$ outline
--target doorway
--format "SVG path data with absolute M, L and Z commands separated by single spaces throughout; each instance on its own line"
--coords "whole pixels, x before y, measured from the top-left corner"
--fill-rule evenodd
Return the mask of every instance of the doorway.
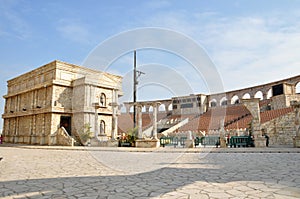
M 66 131 L 67 131 L 70 136 L 72 135 L 71 132 L 71 116 L 61 116 L 60 121 L 60 127 L 64 127 Z

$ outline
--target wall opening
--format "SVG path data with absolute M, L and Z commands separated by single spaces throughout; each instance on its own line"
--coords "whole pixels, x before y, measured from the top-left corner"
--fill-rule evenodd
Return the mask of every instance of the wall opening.
M 217 100 L 215 99 L 211 100 L 209 103 L 210 107 L 216 107 L 217 105 Z
M 254 96 L 256 98 L 260 98 L 260 100 L 263 100 L 263 93 L 261 91 L 259 91 L 257 92 L 256 93 Z
M 231 100 L 231 104 L 238 104 L 240 101 L 238 96 L 236 95 L 232 97 Z
M 296 94 L 300 94 L 300 83 L 299 81 L 296 85 Z
M 242 98 L 243 99 L 250 99 L 251 97 L 249 93 L 245 93 Z
M 71 130 L 71 116 L 61 116 L 60 121 L 60 127 L 64 127 L 66 131 L 67 131 L 69 135 L 72 135 Z
M 165 106 L 166 105 L 162 104 L 160 105 L 158 110 L 161 112 L 165 112 L 166 110 Z
M 270 99 L 272 96 L 272 88 L 268 90 L 267 95 L 267 99 Z
M 226 106 L 228 103 L 228 101 L 226 97 L 223 97 L 220 102 L 221 107 L 222 106 Z

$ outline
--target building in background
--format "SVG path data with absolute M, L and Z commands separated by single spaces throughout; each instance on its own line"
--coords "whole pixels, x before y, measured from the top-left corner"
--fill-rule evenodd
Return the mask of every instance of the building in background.
M 4 120 L 3 130 L 4 142 L 13 143 L 19 143 L 45 145 L 72 145 L 74 141 L 84 144 L 92 136 L 91 143 L 95 145 L 106 143 L 115 139 L 117 134 L 117 108 L 118 98 L 122 93 L 121 89 L 122 81 L 122 77 L 59 61 L 54 61 L 36 69 L 12 79 L 7 82 L 7 94 L 4 96 L 5 100 L 5 109 L 2 117 Z

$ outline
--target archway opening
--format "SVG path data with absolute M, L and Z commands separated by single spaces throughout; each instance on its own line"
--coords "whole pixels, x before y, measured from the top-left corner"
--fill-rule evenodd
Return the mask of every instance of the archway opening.
M 299 81 L 296 85 L 296 94 L 300 94 L 300 83 Z
M 272 88 L 270 88 L 267 93 L 267 99 L 270 99 L 272 96 Z
M 257 91 L 259 92 L 255 92 L 257 93 L 253 96 L 256 98 L 260 98 L 260 100 L 263 100 L 263 95 L 262 91 Z
M 161 112 L 165 112 L 166 109 L 164 104 L 162 104 L 160 105 L 158 110 Z
M 149 112 L 153 112 L 153 107 L 151 105 L 149 108 Z
M 217 100 L 215 99 L 211 100 L 209 103 L 210 107 L 216 107 L 217 105 Z
M 228 103 L 228 99 L 225 97 L 223 97 L 220 101 L 220 105 L 222 106 L 226 106 Z
M 249 93 L 245 93 L 242 98 L 243 99 L 250 99 L 251 97 Z
M 232 97 L 231 100 L 231 104 L 236 104 L 240 103 L 239 97 L 236 95 Z
M 130 113 L 133 113 L 134 111 L 134 106 L 131 106 L 129 110 Z
M 120 108 L 121 113 L 126 113 L 126 107 L 125 106 L 121 106 L 121 110 Z
M 169 111 L 173 110 L 173 107 L 171 103 L 168 107 L 168 109 Z

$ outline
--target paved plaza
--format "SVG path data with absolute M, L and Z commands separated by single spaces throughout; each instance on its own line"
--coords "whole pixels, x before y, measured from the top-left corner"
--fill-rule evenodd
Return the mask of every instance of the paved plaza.
M 151 150 L 115 149 L 95 149 L 87 150 L 83 148 L 69 149 L 71 148 L 39 147 L 0 146 L 0 157 L 4 157 L 0 163 L 0 198 L 107 198 L 111 199 L 132 198 L 182 198 L 186 199 L 219 198 L 300 198 L 300 155 L 299 150 L 269 150 L 233 149 L 220 153 L 222 149 L 202 149 L 192 150 L 164 149 Z

